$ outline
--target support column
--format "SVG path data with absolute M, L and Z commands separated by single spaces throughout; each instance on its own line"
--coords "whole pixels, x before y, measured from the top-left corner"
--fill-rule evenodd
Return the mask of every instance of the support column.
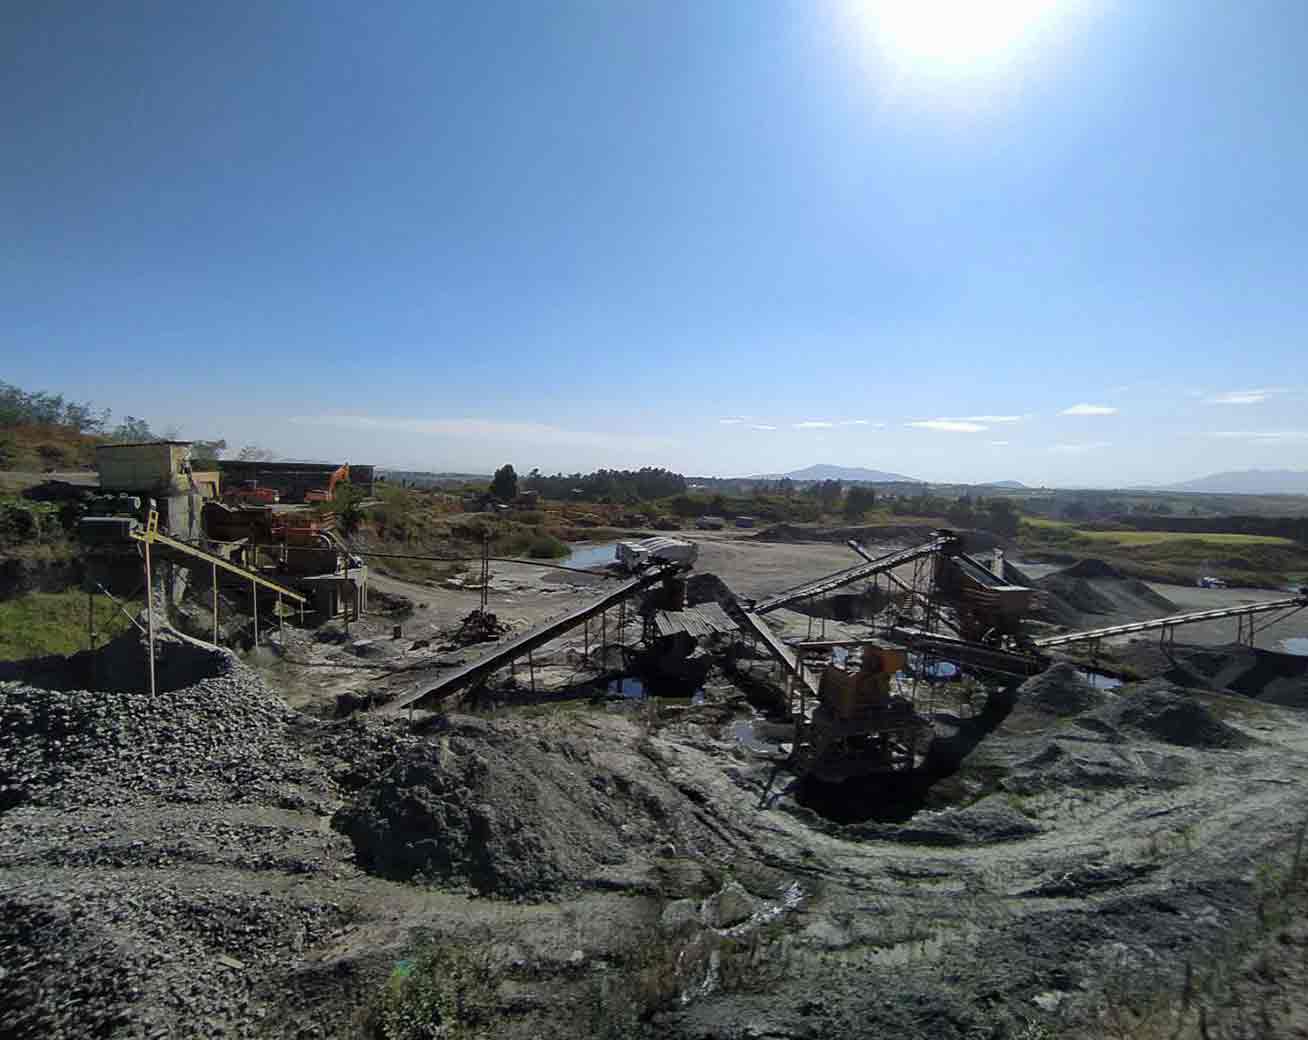
M 213 628 L 213 641 L 215 645 L 219 645 L 219 610 L 217 568 L 216 562 L 212 566 L 212 582 L 211 586 L 212 596 Z
M 155 664 L 155 634 L 151 562 L 150 555 L 150 548 L 151 542 L 147 539 L 144 543 L 144 562 L 146 581 L 148 640 L 148 664 L 150 691 L 152 698 L 156 693 Z
M 252 594 L 252 606 L 254 637 L 254 646 L 259 646 L 258 608 L 257 601 L 257 584 L 252 580 L 251 584 Z

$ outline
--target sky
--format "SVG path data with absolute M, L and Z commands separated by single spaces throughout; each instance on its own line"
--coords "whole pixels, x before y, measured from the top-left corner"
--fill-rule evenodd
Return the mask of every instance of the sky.
M 1164 483 L 1231 468 L 1308 468 L 1308 5 L 1299 0 L 793 0 L 634 0 L 159 3 L 153 2 L 0 4 L 0 379 L 148 418 L 156 430 L 265 446 L 283 457 L 479 473 L 509 461 L 521 472 L 660 465 L 699 476 L 778 472 L 820 462 L 889 470 L 928 480 L 1073 485 Z

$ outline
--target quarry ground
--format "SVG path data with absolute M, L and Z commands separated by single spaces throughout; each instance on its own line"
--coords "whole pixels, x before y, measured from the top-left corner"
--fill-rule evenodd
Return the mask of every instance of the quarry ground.
M 700 703 L 584 697 L 408 717 L 376 711 L 335 718 L 339 694 L 396 696 L 484 650 L 451 642 L 450 630 L 481 601 L 479 591 L 415 586 L 375 576 L 373 589 L 413 600 L 413 613 L 286 636 L 244 659 L 171 640 L 172 679 L 160 694 L 88 692 L 32 675 L 0 687 L 0 1033 L 15 1036 L 354 1036 L 403 1033 L 405 1008 L 437 1009 L 450 1036 L 824 1037 L 1291 1036 L 1301 1027 L 1302 928 L 1296 915 L 1308 767 L 1308 718 L 1301 709 L 1155 681 L 1102 692 L 1064 665 L 940 722 L 930 770 L 913 781 L 807 786 L 778 767 L 776 746 L 741 738 L 738 722 L 754 716 L 771 668 L 746 654 L 736 671 L 713 665 Z M 756 597 L 856 562 L 839 543 L 765 544 L 733 532 L 702 536 L 698 571 L 715 573 L 740 596 Z M 512 628 L 537 624 L 595 597 L 606 579 L 496 564 L 487 606 Z M 585 657 L 576 631 L 542 654 L 539 683 L 580 687 L 615 663 Z M 1239 600 L 1262 594 L 1156 587 L 1184 609 L 1209 592 Z M 778 628 L 801 631 L 807 616 L 778 611 Z M 1231 641 L 1234 622 L 1212 632 L 1213 644 Z

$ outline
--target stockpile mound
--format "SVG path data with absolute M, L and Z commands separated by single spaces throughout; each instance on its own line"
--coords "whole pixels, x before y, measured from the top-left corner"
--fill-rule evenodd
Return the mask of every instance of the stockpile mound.
M 192 1035 L 254 1036 L 263 1015 L 256 1004 L 276 994 L 259 993 L 264 975 L 284 969 L 288 950 L 321 941 L 346 920 L 338 905 L 307 900 L 301 902 L 237 889 L 195 892 L 171 883 L 144 883 L 130 876 L 86 884 L 56 893 L 16 890 L 0 896 L 0 952 L 3 956 L 0 992 L 0 1034 L 9 1037 L 80 1037 Z
M 1274 652 L 1250 647 L 1240 644 L 1231 644 L 1223 647 L 1207 648 L 1177 648 L 1172 655 L 1172 667 L 1163 676 L 1178 684 L 1228 690 L 1270 703 L 1301 708 L 1308 707 L 1308 657 Z
M 651 762 L 637 753 L 613 751 L 617 738 L 577 733 L 550 739 L 519 723 L 454 716 L 441 736 L 412 750 L 383 776 L 362 790 L 354 803 L 337 814 L 333 824 L 352 839 L 362 866 L 384 876 L 470 886 L 481 893 L 509 896 L 541 894 L 595 878 L 628 861 L 633 849 L 712 842 L 677 791 L 651 775 Z M 628 725 L 616 718 L 606 724 Z
M 1038 603 L 1040 619 L 1054 623 L 1073 626 L 1085 623 L 1110 622 L 1114 619 L 1126 620 L 1141 620 L 1178 612 L 1177 605 L 1139 580 L 1126 577 L 1104 561 L 1087 559 L 1065 569 L 1048 575 L 1034 585 L 1042 594 Z
M 1095 720 L 1117 731 L 1137 734 L 1149 739 L 1184 747 L 1206 749 L 1228 749 L 1248 746 L 1249 738 L 1216 717 L 1213 712 L 1190 692 L 1164 679 L 1158 679 L 1124 688 L 1123 694 L 1092 715 Z
M 272 790 L 298 768 L 298 758 L 283 737 L 292 712 L 266 689 L 261 680 L 226 651 L 209 650 L 202 670 L 212 674 L 194 684 L 151 696 L 146 687 L 118 690 L 50 689 L 17 682 L 0 682 L 0 810 L 27 803 L 72 808 L 90 805 L 127 806 L 151 796 L 174 802 L 240 801 Z M 173 651 L 173 639 L 160 639 L 163 659 Z M 190 661 L 197 652 L 189 640 L 180 650 Z
M 1105 693 L 1092 687 L 1074 665 L 1062 661 L 1023 683 L 1017 691 L 1017 709 L 1060 717 L 1074 716 L 1100 707 L 1109 699 Z

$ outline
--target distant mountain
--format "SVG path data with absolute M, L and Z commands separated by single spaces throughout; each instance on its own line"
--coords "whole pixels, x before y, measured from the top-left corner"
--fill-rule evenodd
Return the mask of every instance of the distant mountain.
M 976 486 L 1019 490 L 1027 488 L 1027 485 L 1015 480 L 1006 480 L 1002 481 L 996 481 L 988 482 Z
M 1308 495 L 1308 471 L 1296 470 L 1251 470 L 1224 472 L 1165 486 L 1164 490 L 1194 492 L 1245 494 L 1285 494 Z
M 761 480 L 775 480 L 786 478 L 797 481 L 810 481 L 837 480 L 845 482 L 908 483 L 923 483 L 915 478 L 894 473 L 859 467 L 847 467 L 824 464 L 818 464 L 781 474 L 760 475 L 744 479 Z

